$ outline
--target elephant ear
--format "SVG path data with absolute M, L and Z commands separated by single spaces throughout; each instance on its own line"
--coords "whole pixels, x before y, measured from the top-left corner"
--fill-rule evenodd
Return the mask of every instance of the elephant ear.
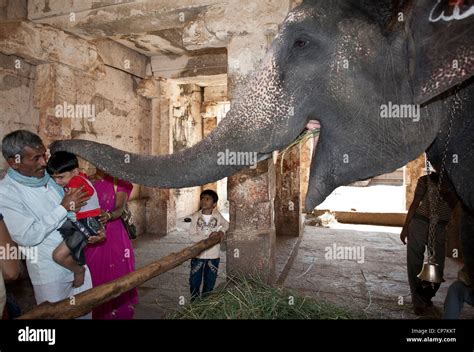
M 410 26 L 413 38 L 413 48 L 411 52 L 411 64 L 415 104 L 421 104 L 470 78 L 474 73 L 474 0 L 416 0 L 413 6 Z

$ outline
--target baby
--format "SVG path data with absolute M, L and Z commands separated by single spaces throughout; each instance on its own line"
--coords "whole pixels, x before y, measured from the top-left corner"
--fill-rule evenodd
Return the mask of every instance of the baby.
M 47 166 L 47 171 L 55 181 L 59 185 L 67 192 L 74 188 L 81 188 L 90 198 L 83 207 L 74 211 L 68 213 L 68 220 L 63 224 L 59 230 L 62 235 L 64 240 L 53 252 L 53 259 L 60 265 L 70 270 L 74 273 L 74 278 L 73 287 L 80 287 L 84 282 L 85 267 L 83 267 L 85 263 L 84 250 L 90 236 L 96 236 L 98 232 L 103 231 L 103 227 L 99 221 L 99 217 L 101 212 L 97 195 L 95 190 L 85 174 L 79 171 L 79 166 L 77 157 L 73 154 L 66 152 L 57 152 L 50 157 Z

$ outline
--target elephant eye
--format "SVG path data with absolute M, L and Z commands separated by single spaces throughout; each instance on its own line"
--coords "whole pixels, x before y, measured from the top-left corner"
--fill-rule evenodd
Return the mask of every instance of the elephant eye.
M 309 40 L 303 39 L 299 39 L 295 41 L 294 46 L 296 48 L 300 48 L 300 49 L 305 47 L 309 44 Z

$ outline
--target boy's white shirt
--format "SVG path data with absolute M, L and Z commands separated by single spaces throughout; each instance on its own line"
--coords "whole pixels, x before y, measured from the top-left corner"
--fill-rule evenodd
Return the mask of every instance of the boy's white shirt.
M 198 242 L 202 240 L 207 239 L 212 232 L 217 232 L 222 231 L 225 235 L 229 227 L 229 224 L 216 208 L 214 208 L 211 215 L 211 218 L 207 224 L 205 223 L 203 215 L 201 209 L 192 215 L 191 220 L 189 235 L 193 242 Z M 206 250 L 196 257 L 200 259 L 215 259 L 220 257 L 220 243 Z

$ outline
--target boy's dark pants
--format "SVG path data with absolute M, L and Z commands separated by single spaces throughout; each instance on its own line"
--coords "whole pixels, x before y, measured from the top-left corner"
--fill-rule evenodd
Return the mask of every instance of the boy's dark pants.
M 191 261 L 191 268 L 189 281 L 190 287 L 191 299 L 194 299 L 200 296 L 200 286 L 203 281 L 203 285 L 202 294 L 203 296 L 212 291 L 214 288 L 217 277 L 220 258 L 212 259 L 203 259 L 193 258 Z

